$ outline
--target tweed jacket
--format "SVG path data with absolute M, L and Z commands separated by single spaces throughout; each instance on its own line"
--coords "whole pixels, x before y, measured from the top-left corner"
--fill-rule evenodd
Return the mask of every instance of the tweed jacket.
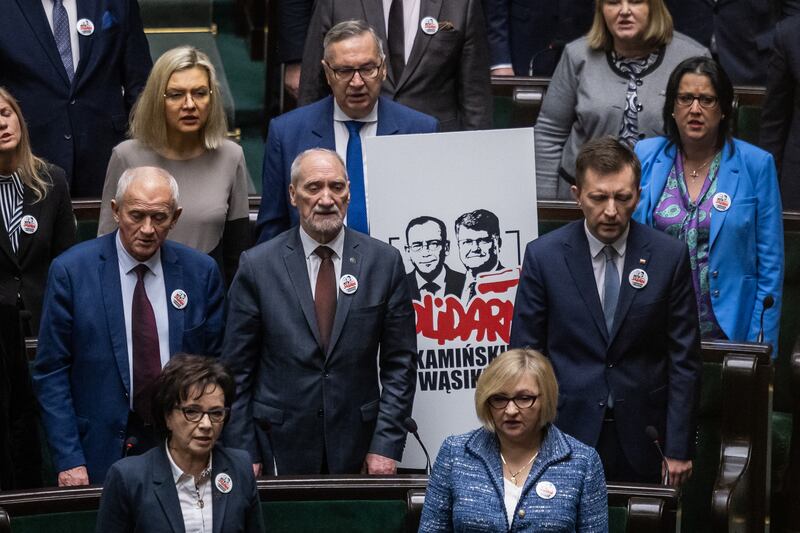
M 570 199 L 567 181 L 559 182 L 560 168 L 572 179 L 575 174 L 575 160 L 582 145 L 589 140 L 605 135 L 618 135 L 626 103 L 627 78 L 611 65 L 606 52 L 590 50 L 585 36 L 568 44 L 555 71 L 544 100 L 535 129 L 535 148 L 537 187 L 537 197 L 541 199 Z M 663 134 L 662 110 L 664 105 L 667 81 L 674 68 L 683 60 L 693 56 L 709 56 L 708 50 L 685 35 L 675 32 L 672 41 L 664 47 L 658 62 L 639 77 L 638 97 L 642 107 L 638 114 L 638 126 L 640 138 L 651 137 Z
M 502 532 L 538 531 L 587 533 L 608 531 L 607 494 L 602 464 L 596 451 L 550 425 L 546 429 L 540 450 L 526 481 L 510 527 L 503 499 L 504 485 L 498 439 L 483 427 L 461 435 L 448 437 L 441 447 L 428 484 L 419 532 L 481 531 Z M 555 487 L 555 496 L 549 496 L 546 487 Z

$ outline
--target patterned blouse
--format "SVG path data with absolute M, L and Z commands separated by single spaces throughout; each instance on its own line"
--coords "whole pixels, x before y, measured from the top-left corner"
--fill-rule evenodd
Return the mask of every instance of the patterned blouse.
M 626 58 L 620 57 L 612 49 L 610 58 L 617 70 L 628 77 L 626 100 L 622 123 L 618 135 L 619 140 L 632 148 L 639 139 L 638 114 L 643 108 L 638 97 L 638 88 L 642 83 L 640 79 L 642 73 L 649 70 L 659 59 L 661 55 L 659 51 L 653 52 L 645 58 Z
M 727 339 L 716 319 L 711 303 L 709 284 L 709 258 L 711 217 L 713 198 L 717 188 L 717 176 L 721 160 L 721 152 L 714 157 L 696 202 L 691 201 L 688 193 L 684 174 L 683 155 L 679 152 L 668 178 L 663 192 L 654 212 L 653 218 L 655 227 L 687 243 L 694 288 L 698 307 L 701 337 L 705 339 Z
M 19 246 L 20 224 L 22 217 L 23 197 L 24 193 L 22 181 L 18 173 L 14 172 L 11 176 L 0 175 L 0 216 L 2 216 L 3 226 L 8 235 L 12 250 L 16 254 Z

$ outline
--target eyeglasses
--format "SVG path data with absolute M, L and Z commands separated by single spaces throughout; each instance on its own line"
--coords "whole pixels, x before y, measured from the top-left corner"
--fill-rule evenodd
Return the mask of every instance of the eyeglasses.
M 326 67 L 332 72 L 335 79 L 339 81 L 345 81 L 350 82 L 354 77 L 357 71 L 362 80 L 372 80 L 377 78 L 383 65 L 383 61 L 377 65 L 368 65 L 356 68 L 348 67 L 342 67 L 340 68 L 331 66 L 327 61 L 323 61 Z
M 199 88 L 198 89 L 194 89 L 185 92 L 179 91 L 168 91 L 163 94 L 166 101 L 174 105 L 179 105 L 184 103 L 187 97 L 191 98 L 193 102 L 204 103 L 208 101 L 213 91 L 207 88 Z
M 188 406 L 190 407 L 176 407 L 174 408 L 181 411 L 188 422 L 197 423 L 201 421 L 205 415 L 208 415 L 210 421 L 217 424 L 223 422 L 228 414 L 230 409 L 228 407 L 222 408 L 212 409 L 208 411 L 205 411 L 196 407 Z
M 696 99 L 702 108 L 710 109 L 716 107 L 718 103 L 718 99 L 716 96 L 706 95 L 697 95 L 697 96 L 687 93 L 681 93 L 676 95 L 676 103 L 683 107 L 690 107 Z
M 445 241 L 441 240 L 431 240 L 423 242 L 415 242 L 405 248 L 411 251 L 415 252 L 419 252 L 423 250 L 438 251 L 444 246 Z
M 539 396 L 529 395 L 521 395 L 510 398 L 500 395 L 493 395 L 488 398 L 488 402 L 491 407 L 495 409 L 505 409 L 512 400 L 516 407 L 520 409 L 524 409 L 531 408 Z
M 488 236 L 475 239 L 466 239 L 458 241 L 460 247 L 464 247 L 469 248 L 476 246 L 481 247 L 487 247 L 491 245 L 494 241 L 494 236 Z

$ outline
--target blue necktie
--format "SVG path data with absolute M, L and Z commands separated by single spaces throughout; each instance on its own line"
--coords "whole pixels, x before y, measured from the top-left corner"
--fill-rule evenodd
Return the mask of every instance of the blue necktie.
M 349 133 L 346 157 L 351 196 L 347 215 L 348 227 L 367 234 L 369 233 L 367 213 L 361 138 L 359 132 L 364 123 L 356 121 L 344 121 Z
M 603 304 L 603 308 L 607 330 L 610 336 L 612 332 L 613 323 L 619 295 L 620 284 L 618 271 L 616 267 L 615 260 L 617 254 L 615 249 L 607 244 L 602 251 L 606 258 L 605 269 L 604 291 Z
M 74 70 L 72 52 L 69 20 L 67 12 L 63 5 L 63 0 L 54 0 L 53 5 L 52 17 L 53 21 L 53 32 L 58 51 L 71 84 L 74 76 Z

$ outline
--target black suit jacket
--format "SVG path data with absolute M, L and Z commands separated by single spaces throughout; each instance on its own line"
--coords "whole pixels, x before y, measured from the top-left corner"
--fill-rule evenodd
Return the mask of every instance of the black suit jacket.
M 686 245 L 664 233 L 631 221 L 617 309 L 612 331 L 608 333 L 596 284 L 584 224 L 581 219 L 528 243 L 515 303 L 510 342 L 511 347 L 531 347 L 541 351 L 551 359 L 559 382 L 558 427 L 589 445 L 595 446 L 600 435 L 609 392 L 613 393 L 617 432 L 628 461 L 643 476 L 657 475 L 661 461 L 644 428 L 650 425 L 656 427 L 662 437 L 663 450 L 667 457 L 684 460 L 691 459 L 694 453 L 695 423 L 702 367 L 698 319 Z M 629 284 L 629 273 L 636 268 L 646 270 L 648 283 L 638 291 Z
M 54 166 L 48 166 L 52 184 L 43 200 L 37 201 L 32 189 L 24 186 L 23 209 L 23 216 L 30 215 L 36 218 L 39 227 L 32 235 L 20 231 L 18 252 L 14 254 L 6 230 L 0 231 L 0 305 L 9 306 L 17 306 L 17 294 L 21 296 L 24 308 L 30 315 L 30 334 L 37 336 L 48 270 L 52 259 L 75 243 L 76 225 L 69 194 L 63 170 Z
M 466 277 L 464 273 L 457 272 L 444 265 L 445 271 L 445 285 L 444 289 L 445 295 L 453 295 L 460 298 L 463 291 Z M 418 285 L 415 269 L 406 275 L 409 285 L 411 291 L 412 299 L 417 300 L 421 299 L 420 287 Z
M 77 17 L 92 20 L 95 28 L 91 35 L 79 35 L 80 60 L 71 84 L 61 60 L 41 2 L 36 0 L 0 0 L 0 85 L 5 86 L 19 101 L 29 128 L 33 152 L 65 170 L 72 197 L 100 197 L 112 148 L 124 139 L 129 111 L 145 83 L 152 64 L 136 0 L 77 0 Z
M 451 28 L 442 28 L 432 36 L 418 31 L 406 66 L 400 79 L 395 80 L 390 64 L 383 85 L 383 94 L 411 108 L 433 116 L 439 120 L 441 131 L 488 129 L 492 123 L 492 101 L 490 88 L 488 43 L 480 0 L 420 0 L 420 19 L 431 16 L 441 24 L 447 22 Z M 381 0 L 317 0 L 310 24 L 303 56 L 299 105 L 309 104 L 330 93 L 321 63 L 323 56 L 323 39 L 326 32 L 334 25 L 345 20 L 358 19 L 366 21 L 386 43 L 386 29 Z

